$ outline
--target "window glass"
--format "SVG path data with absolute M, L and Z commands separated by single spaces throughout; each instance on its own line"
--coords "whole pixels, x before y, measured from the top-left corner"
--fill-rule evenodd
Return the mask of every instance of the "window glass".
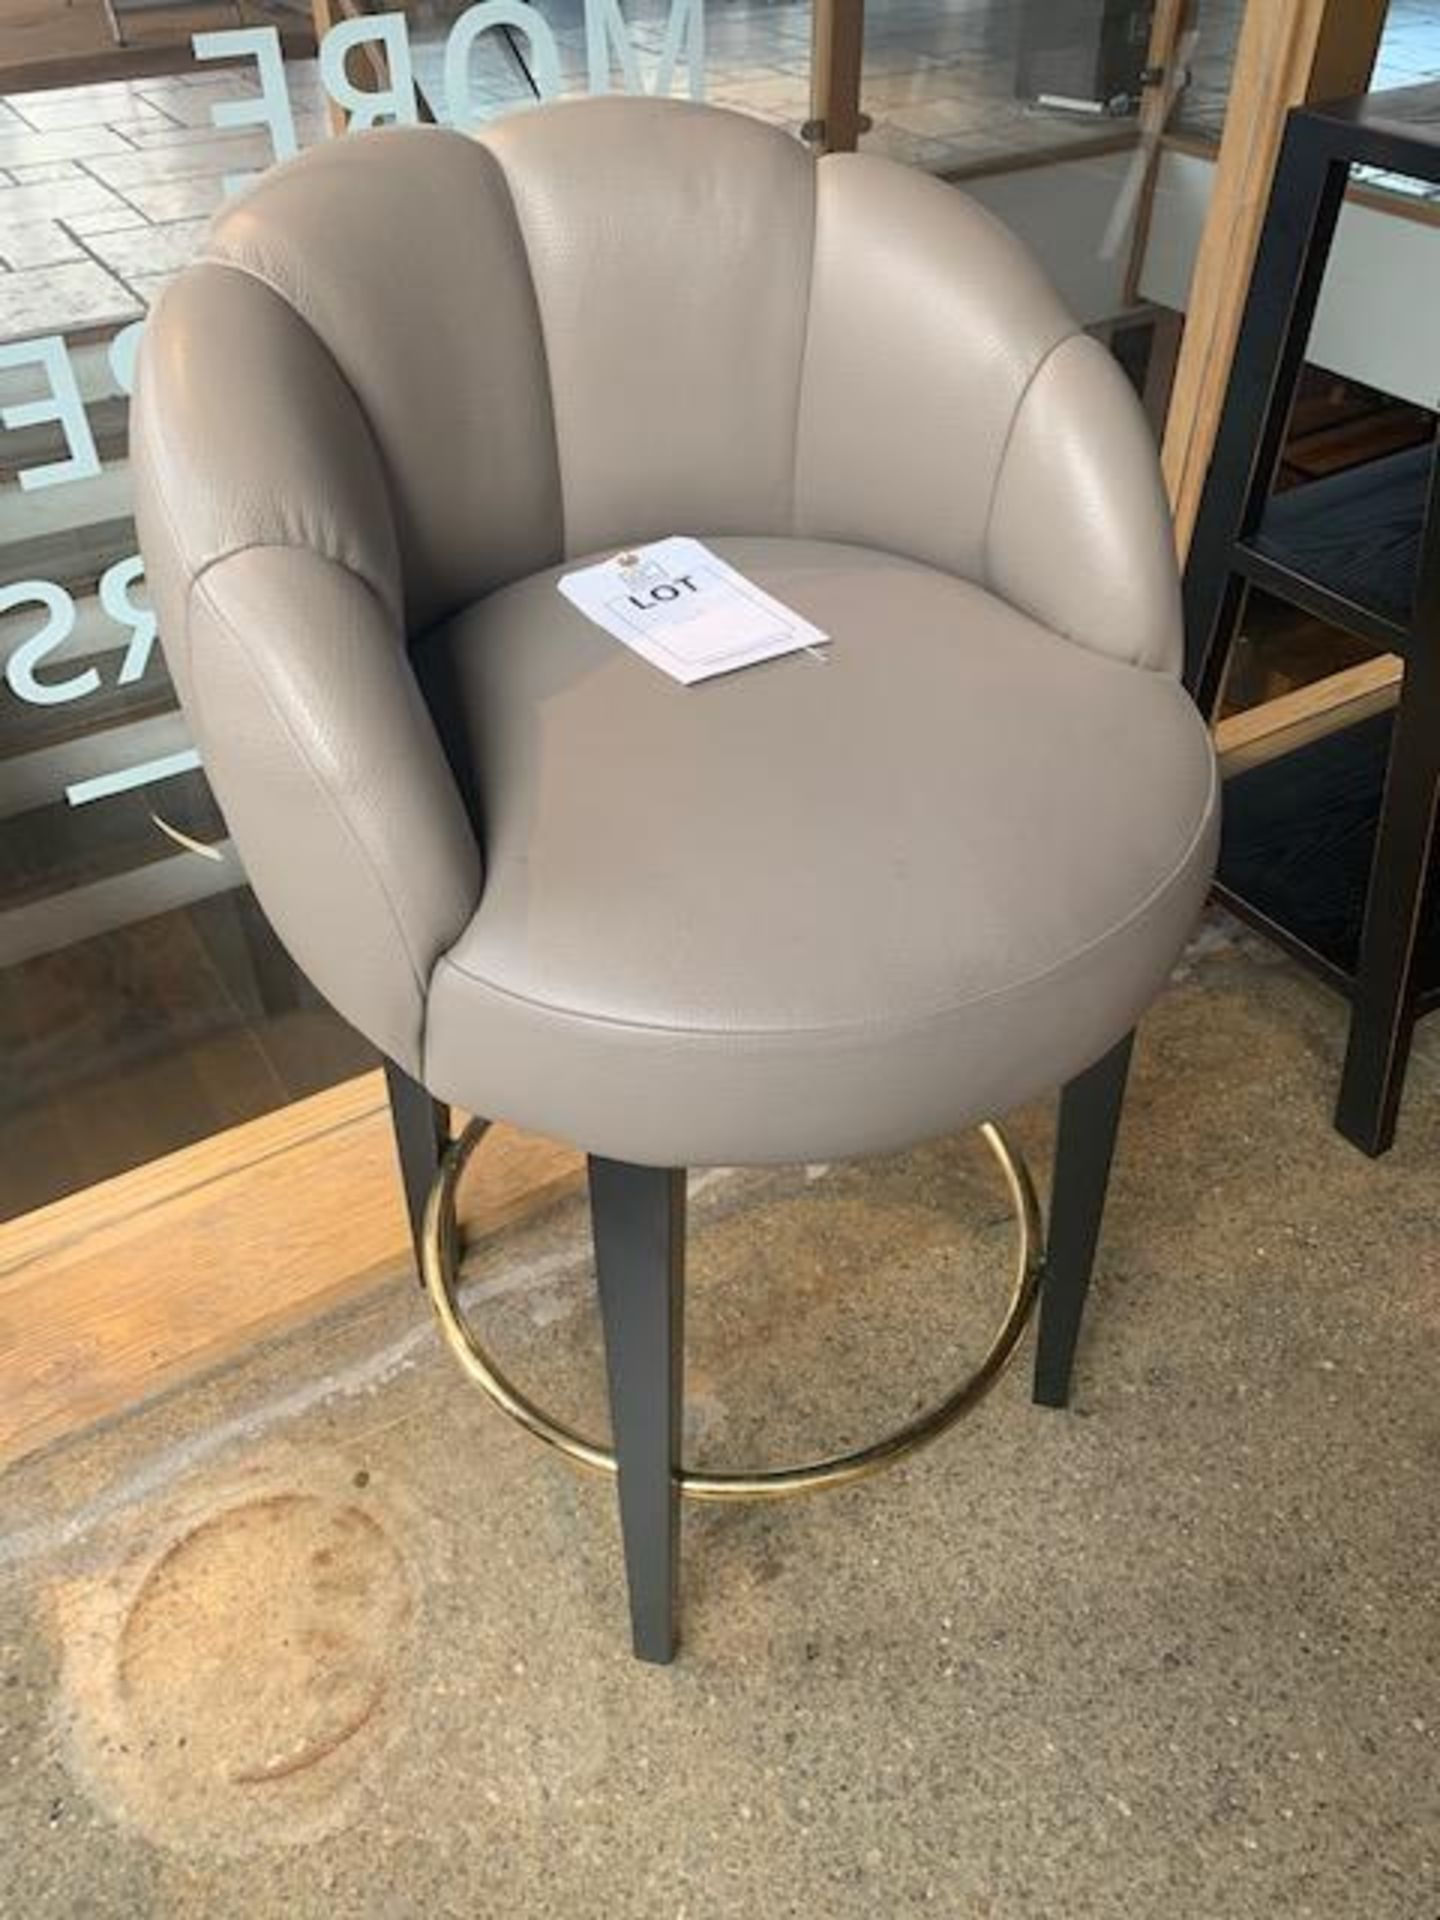
M 1153 0 L 980 0 L 960 7 L 943 0 L 884 0 L 866 7 L 861 105 L 872 125 L 860 144 L 948 175 L 1134 139 L 1138 126 L 1142 74 L 1147 62 Z
M 48 7 L 21 36 L 0 30 L 0 853 L 0 1042 L 9 1069 L 0 1090 L 0 1213 L 17 1213 L 366 1068 L 374 1057 L 291 968 L 257 910 L 177 710 L 148 613 L 129 512 L 126 398 L 137 328 L 161 288 L 193 251 L 233 182 L 335 134 L 342 108 L 468 124 L 599 86 L 692 93 L 802 132 L 812 115 L 812 10 L 793 0 L 517 0 L 505 15 L 445 0 L 376 16 L 343 13 L 318 46 L 309 4 L 279 0 L 180 11 L 160 0 L 113 0 L 111 7 Z M 962 181 L 1036 248 L 1082 319 L 1113 345 L 1141 387 L 1160 394 L 1176 316 L 1139 297 L 1136 264 L 1157 140 L 1173 113 L 1143 92 L 1154 10 L 1145 0 L 868 0 L 860 91 L 866 147 Z M 1202 5 L 1191 95 L 1223 95 L 1228 69 L 1223 25 L 1240 7 Z
M 1390 0 L 1372 84 L 1376 90 L 1440 82 L 1440 11 L 1431 0 Z M 1440 185 L 1372 168 L 1354 168 L 1352 178 L 1361 185 L 1399 196 L 1403 200 L 1426 204 L 1427 214 L 1440 204 Z
M 340 26 L 318 48 L 308 4 L 184 9 L 117 0 L 111 9 L 52 7 L 21 36 L 0 29 L 0 775 L 0 1217 L 14 1215 L 366 1069 L 376 1058 L 292 967 L 260 914 L 184 729 L 147 608 L 130 516 L 126 396 L 138 324 L 166 281 L 191 256 L 232 181 L 335 134 L 336 98 L 367 110 L 378 88 L 413 94 L 416 117 L 469 124 L 597 85 L 704 93 L 799 130 L 808 110 L 809 8 L 682 0 L 617 7 L 569 0 L 512 8 L 512 24 L 473 31 L 491 10 L 432 4 Z M 350 34 L 368 41 L 340 61 L 336 47 Z

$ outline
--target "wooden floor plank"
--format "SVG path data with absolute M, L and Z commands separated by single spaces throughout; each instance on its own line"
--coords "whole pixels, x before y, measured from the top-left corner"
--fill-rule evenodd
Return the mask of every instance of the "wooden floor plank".
M 410 1249 L 381 1076 L 374 1073 L 217 1136 L 0 1228 L 0 1466 L 233 1356 L 254 1342 L 376 1284 L 382 1275 L 408 1273 Z M 466 1217 L 473 1229 L 488 1230 L 545 1203 L 579 1181 L 583 1163 L 574 1150 L 497 1126 L 467 1183 Z

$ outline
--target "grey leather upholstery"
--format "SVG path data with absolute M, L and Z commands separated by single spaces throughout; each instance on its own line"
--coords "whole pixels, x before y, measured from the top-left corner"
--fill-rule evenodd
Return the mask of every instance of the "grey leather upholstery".
M 496 1109 L 532 1128 L 554 1125 L 553 1088 L 564 1086 L 569 1132 L 622 1158 L 661 1164 L 680 1133 L 692 1162 L 825 1158 L 898 1145 L 1013 1105 L 1089 1063 L 1132 1024 L 1154 991 L 1156 956 L 1179 950 L 1208 879 L 1215 776 L 1208 742 L 1176 680 L 1096 657 L 956 577 L 869 548 L 745 537 L 713 543 L 733 563 L 834 637 L 825 663 L 801 654 L 688 690 L 617 646 L 557 594 L 550 571 L 495 594 L 426 637 L 416 661 L 486 844 L 483 909 L 435 967 L 424 1077 L 444 1094 L 485 1086 Z
M 1178 687 L 1179 601 L 1168 520 L 1148 433 L 1118 369 L 1074 324 L 1016 241 L 960 193 L 878 158 L 811 159 L 786 136 L 740 116 L 671 102 L 603 98 L 520 114 L 476 138 L 414 128 L 349 136 L 272 172 L 223 215 L 146 327 L 132 429 L 141 537 L 166 650 L 207 768 L 262 903 L 299 962 L 344 1014 L 442 1098 L 630 1160 L 668 1164 L 827 1157 L 894 1146 L 998 1112 L 1084 1068 L 1129 1028 L 1172 964 L 1211 876 L 1217 800 L 1208 734 Z M 704 537 L 835 637 L 826 665 L 803 655 L 688 690 L 669 682 L 589 626 L 553 589 L 561 562 L 674 531 Z

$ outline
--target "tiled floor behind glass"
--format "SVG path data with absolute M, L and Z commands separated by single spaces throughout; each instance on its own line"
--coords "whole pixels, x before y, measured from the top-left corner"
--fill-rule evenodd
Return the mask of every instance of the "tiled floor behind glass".
M 110 324 L 139 313 L 195 246 L 228 174 L 265 163 L 269 149 L 260 134 L 218 132 L 209 121 L 213 102 L 255 89 L 244 71 L 206 71 L 8 96 L 0 104 L 0 339 Z M 875 123 L 864 144 L 940 172 L 1092 138 L 1106 126 L 1088 117 L 1036 109 L 1015 97 L 1015 49 L 1022 0 L 869 0 L 862 104 Z M 708 97 L 797 129 L 809 113 L 810 10 L 807 4 L 709 0 L 707 30 Z M 1242 0 L 1206 0 L 1184 123 L 1198 130 L 1217 133 Z M 1376 84 L 1397 85 L 1440 75 L 1440 14 L 1428 0 L 1395 0 Z M 495 34 L 475 53 L 476 101 L 496 114 L 528 97 L 525 77 Z M 314 62 L 296 62 L 288 69 L 301 145 L 324 138 L 327 130 Z M 542 8 L 555 26 L 566 84 L 583 87 L 584 34 L 575 0 Z M 442 112 L 441 31 L 419 13 L 415 28 L 419 84 Z M 633 4 L 626 9 L 642 62 L 654 62 L 663 32 L 663 10 Z

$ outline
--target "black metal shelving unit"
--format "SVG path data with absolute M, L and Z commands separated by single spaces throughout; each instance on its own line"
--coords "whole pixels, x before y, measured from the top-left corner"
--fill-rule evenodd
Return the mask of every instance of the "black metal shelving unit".
M 1432 451 L 1419 446 L 1334 475 L 1306 482 L 1272 498 L 1255 533 L 1237 556 L 1237 564 L 1253 584 L 1388 650 L 1403 652 L 1409 643 Z
M 1436 447 L 1411 449 L 1275 494 L 1273 488 L 1311 325 L 1351 165 L 1364 165 L 1440 183 L 1440 85 L 1426 85 L 1293 111 L 1288 121 L 1212 461 L 1186 566 L 1187 681 L 1207 715 L 1215 710 L 1248 592 L 1256 587 L 1404 659 L 1399 705 L 1235 776 L 1228 784 L 1218 895 L 1349 997 L 1353 1014 L 1336 1116 L 1338 1130 L 1369 1154 L 1391 1145 L 1415 1020 L 1440 1003 L 1440 894 L 1434 883 L 1437 804 L 1440 800 L 1440 515 L 1434 511 Z

